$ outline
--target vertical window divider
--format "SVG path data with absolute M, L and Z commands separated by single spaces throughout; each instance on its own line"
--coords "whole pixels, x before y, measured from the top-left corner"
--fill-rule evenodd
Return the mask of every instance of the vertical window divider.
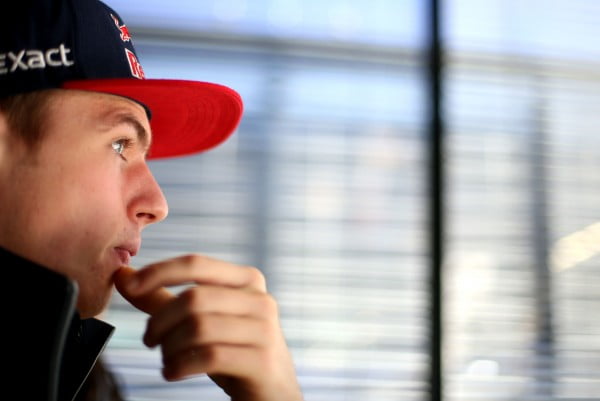
M 440 0 L 430 0 L 426 26 L 428 36 L 426 45 L 428 74 L 426 82 L 428 107 L 426 108 L 429 122 L 426 142 L 428 159 L 428 189 L 429 247 L 430 263 L 429 292 L 430 314 L 429 324 L 430 358 L 429 384 L 431 401 L 443 401 L 443 357 L 442 353 L 443 333 L 443 319 L 442 300 L 443 284 L 442 275 L 444 248 L 444 152 L 443 148 L 444 130 L 442 114 L 442 44 L 440 32 Z

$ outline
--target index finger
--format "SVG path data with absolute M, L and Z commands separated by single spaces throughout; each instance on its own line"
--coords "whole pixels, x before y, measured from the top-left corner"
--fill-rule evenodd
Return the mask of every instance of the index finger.
M 138 293 L 139 295 L 132 294 L 128 287 L 130 282 L 136 275 L 136 270 L 127 266 L 123 266 L 115 273 L 114 278 L 115 286 L 121 295 L 136 308 L 147 313 L 152 315 L 176 298 L 174 295 L 164 288 L 159 288 L 154 291 L 145 293 Z
M 135 279 L 131 280 L 128 284 L 130 292 L 139 294 L 150 292 L 162 287 L 190 284 L 205 284 L 247 289 L 266 293 L 266 283 L 263 274 L 255 267 L 238 265 L 201 255 L 193 254 L 178 257 L 149 265 L 137 271 Z

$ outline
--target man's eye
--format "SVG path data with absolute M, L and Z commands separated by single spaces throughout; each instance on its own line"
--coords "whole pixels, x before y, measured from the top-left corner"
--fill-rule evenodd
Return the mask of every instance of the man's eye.
M 118 154 L 122 156 L 125 150 L 129 145 L 129 140 L 127 139 L 120 139 L 113 142 L 112 143 L 112 147 L 114 151 Z

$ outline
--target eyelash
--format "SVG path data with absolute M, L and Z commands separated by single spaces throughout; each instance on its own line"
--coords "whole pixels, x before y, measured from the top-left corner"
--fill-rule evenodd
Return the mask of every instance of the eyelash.
M 114 152 L 118 154 L 123 160 L 127 160 L 126 159 L 123 154 L 124 151 L 129 148 L 133 146 L 133 140 L 132 140 L 128 138 L 122 138 L 120 139 L 114 140 L 111 145 Z M 121 150 L 119 152 L 119 146 Z

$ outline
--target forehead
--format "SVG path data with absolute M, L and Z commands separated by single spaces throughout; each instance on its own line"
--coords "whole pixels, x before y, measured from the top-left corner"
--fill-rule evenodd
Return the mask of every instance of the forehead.
M 84 99 L 88 101 L 93 108 L 90 110 L 95 118 L 102 118 L 116 114 L 125 112 L 130 113 L 148 128 L 149 123 L 146 111 L 143 106 L 133 100 L 121 96 L 89 91 L 67 90 L 66 92 L 73 98 L 72 100 L 76 102 Z
M 146 131 L 149 142 L 150 130 L 150 125 L 146 111 L 144 107 L 135 101 L 121 96 L 97 92 L 77 90 L 60 90 L 51 103 L 50 108 L 51 113 L 50 120 L 54 120 L 54 123 L 61 123 L 61 119 L 74 119 L 81 123 L 96 125 L 110 125 L 122 120 L 124 116 L 130 119 L 137 121 L 141 127 Z
M 88 113 L 96 117 L 99 117 L 112 111 L 116 112 L 121 111 L 129 111 L 139 118 L 143 123 L 148 124 L 148 119 L 146 111 L 142 105 L 131 99 L 122 96 L 103 93 L 90 91 L 65 89 L 54 90 L 54 95 L 51 99 L 51 106 L 55 107 L 53 111 L 59 111 L 56 109 L 78 110 L 86 108 Z

